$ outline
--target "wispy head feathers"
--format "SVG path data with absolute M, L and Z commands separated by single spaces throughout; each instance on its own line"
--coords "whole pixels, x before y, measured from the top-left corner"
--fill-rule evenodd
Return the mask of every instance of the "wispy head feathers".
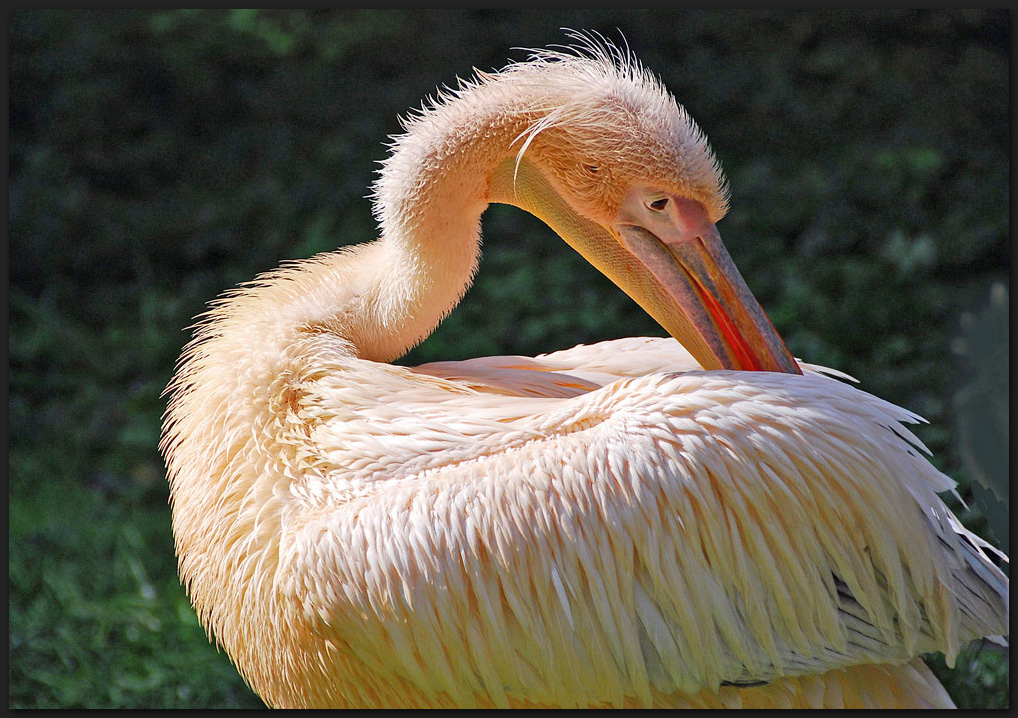
M 381 215 L 382 205 L 390 199 L 396 175 L 412 172 L 435 147 L 448 146 L 450 139 L 469 140 L 471 134 L 462 125 L 492 125 L 494 113 L 525 119 L 523 126 L 507 139 L 507 149 L 516 155 L 517 164 L 541 135 L 555 129 L 563 140 L 583 147 L 617 165 L 619 175 L 633 181 L 660 183 L 703 202 L 716 222 L 727 210 L 728 191 L 723 174 L 703 133 L 656 76 L 644 67 L 625 43 L 615 44 L 597 33 L 568 32 L 572 45 L 526 50 L 529 56 L 493 73 L 476 70 L 471 80 L 460 79 L 456 88 L 445 87 L 402 122 L 406 134 L 392 138 L 392 156 L 384 162 L 375 191 L 376 211 Z M 405 153 L 406 164 L 397 157 Z

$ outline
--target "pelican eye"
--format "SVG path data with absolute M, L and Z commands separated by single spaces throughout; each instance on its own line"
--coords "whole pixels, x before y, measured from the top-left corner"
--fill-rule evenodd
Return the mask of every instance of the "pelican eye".
M 652 201 L 645 202 L 647 208 L 654 212 L 661 212 L 665 210 L 668 204 L 669 200 L 667 197 L 662 197 Z
M 588 173 L 592 175 L 597 175 L 600 170 L 600 166 L 593 164 L 586 164 L 586 162 L 583 166 Z

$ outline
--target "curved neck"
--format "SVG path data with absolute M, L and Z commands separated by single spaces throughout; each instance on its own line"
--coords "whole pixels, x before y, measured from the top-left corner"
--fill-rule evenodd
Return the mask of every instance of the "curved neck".
M 424 339 L 460 301 L 476 273 L 480 248 L 480 217 L 490 201 L 503 201 L 490 196 L 489 186 L 496 169 L 517 152 L 514 142 L 531 121 L 518 99 L 512 102 L 494 87 L 480 87 L 426 113 L 426 118 L 413 122 L 407 134 L 398 138 L 375 186 L 375 211 L 383 235 L 376 242 L 353 249 L 355 269 L 343 277 L 346 287 L 336 286 L 318 296 L 340 314 L 340 326 L 335 329 L 352 343 L 357 357 L 377 361 L 390 362 Z M 336 262 L 348 262 L 348 253 L 339 253 Z

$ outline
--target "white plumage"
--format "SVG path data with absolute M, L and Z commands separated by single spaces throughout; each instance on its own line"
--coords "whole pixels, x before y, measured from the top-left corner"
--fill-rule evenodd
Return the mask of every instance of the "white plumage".
M 905 427 L 919 418 L 803 363 L 802 375 L 720 247 L 714 226 L 728 205 L 723 179 L 701 133 L 658 83 L 624 52 L 590 42 L 574 53 L 546 53 L 452 92 L 409 122 L 380 178 L 375 198 L 383 239 L 280 269 L 222 299 L 201 324 L 173 382 L 164 433 L 180 572 L 201 619 L 263 699 L 275 706 L 798 706 L 950 704 L 946 694 L 917 656 L 938 649 L 952 658 L 969 639 L 1008 632 L 1008 581 L 936 495 L 954 486 L 926 460 L 921 442 Z M 593 344 L 534 358 L 495 357 L 406 368 L 387 363 L 425 336 L 461 297 L 476 267 L 479 215 L 492 200 L 514 203 L 539 215 L 647 308 L 679 340 L 639 338 Z

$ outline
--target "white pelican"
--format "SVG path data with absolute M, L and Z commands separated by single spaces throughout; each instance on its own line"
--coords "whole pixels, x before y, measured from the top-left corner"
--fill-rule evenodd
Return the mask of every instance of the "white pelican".
M 951 661 L 967 640 L 1008 633 L 1008 580 L 936 495 L 954 486 L 923 457 L 924 448 L 904 425 L 919 418 L 793 359 L 732 264 L 715 228 L 728 204 L 722 174 L 703 134 L 670 94 L 628 51 L 580 35 L 576 48 L 543 52 L 448 91 L 406 123 L 374 188 L 381 239 L 286 266 L 224 296 L 200 323 L 172 381 L 163 437 L 180 574 L 202 623 L 270 706 L 734 706 L 951 705 L 919 655 L 943 650 Z M 389 364 L 429 334 L 462 297 L 478 264 L 480 216 L 492 202 L 513 204 L 538 216 L 643 306 L 674 338 L 617 340 L 532 358 L 498 357 L 409 368 Z

